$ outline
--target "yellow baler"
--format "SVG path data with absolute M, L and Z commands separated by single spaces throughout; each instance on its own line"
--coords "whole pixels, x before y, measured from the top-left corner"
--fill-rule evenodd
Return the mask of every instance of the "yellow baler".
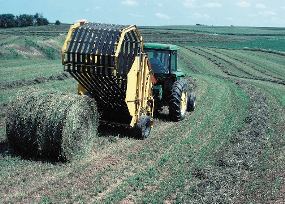
M 87 95 L 95 100 L 101 115 L 101 121 L 106 123 L 127 126 L 135 129 L 138 137 L 145 138 L 150 134 L 150 130 L 152 126 L 154 103 L 152 93 L 152 72 L 148 62 L 147 56 L 143 51 L 143 40 L 136 26 L 126 26 L 106 24 L 100 24 L 83 22 L 79 22 L 71 26 L 62 49 L 62 62 L 65 71 L 69 72 L 78 82 L 78 93 L 81 95 Z

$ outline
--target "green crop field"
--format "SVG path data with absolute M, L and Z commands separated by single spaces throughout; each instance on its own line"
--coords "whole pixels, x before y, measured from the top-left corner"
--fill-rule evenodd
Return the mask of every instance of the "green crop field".
M 156 118 L 150 137 L 145 140 L 134 139 L 120 129 L 100 130 L 91 154 L 85 159 L 69 163 L 57 163 L 25 159 L 9 153 L 6 137 L 5 122 L 6 110 L 18 91 L 24 89 L 40 88 L 46 90 L 53 89 L 68 93 L 76 93 L 77 84 L 72 78 L 64 74 L 60 58 L 60 49 L 68 29 L 68 25 L 5 29 L 0 29 L 0 86 L 1 90 L 0 101 L 1 112 L 0 123 L 0 203 L 173 203 L 285 203 L 285 44 L 285 28 L 216 27 L 210 26 L 184 26 L 140 27 L 145 42 L 173 43 L 179 46 L 179 67 L 186 73 L 193 78 L 195 91 L 197 96 L 197 109 L 180 122 L 172 122 L 162 118 Z

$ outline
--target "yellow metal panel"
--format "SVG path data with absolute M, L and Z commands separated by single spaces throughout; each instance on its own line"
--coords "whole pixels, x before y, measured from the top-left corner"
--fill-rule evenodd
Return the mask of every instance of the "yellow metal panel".
M 147 62 L 147 58 L 145 54 L 140 55 L 142 56 L 137 56 L 127 77 L 127 86 L 126 97 L 125 101 L 127 104 L 129 112 L 132 117 L 132 120 L 130 126 L 133 127 L 137 123 L 140 116 L 145 115 L 153 116 L 153 102 L 152 91 L 151 74 L 152 74 Z
M 66 37 L 66 39 L 64 43 L 61 51 L 62 57 L 62 64 L 64 64 L 64 53 L 66 52 L 68 43 L 71 41 L 71 37 L 75 29 L 76 29 L 82 25 L 82 22 L 78 22 L 78 23 L 73 24 L 75 25 L 70 26 L 70 28 Z
M 126 97 L 125 101 L 127 104 L 129 112 L 132 117 L 132 120 L 130 126 L 132 126 L 133 127 L 136 122 L 138 117 L 137 114 L 139 107 L 137 103 L 138 95 L 137 97 L 138 89 L 137 85 L 138 83 L 138 79 L 139 61 L 139 57 L 136 57 L 131 69 L 128 74 L 127 79 L 127 86 Z
M 134 25 L 132 25 L 122 30 L 122 33 L 121 33 L 119 41 L 115 50 L 115 55 L 116 59 L 119 55 L 119 54 L 121 51 L 122 44 L 124 40 L 124 38 L 126 34 L 127 33 L 133 30 L 135 31 L 138 36 L 140 36 L 140 34 L 137 30 L 137 27 Z

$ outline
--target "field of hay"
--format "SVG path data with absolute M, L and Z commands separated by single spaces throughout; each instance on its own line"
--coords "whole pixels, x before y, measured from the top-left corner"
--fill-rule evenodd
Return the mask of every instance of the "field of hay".
M 37 88 L 48 90 L 52 89 L 68 93 L 76 93 L 76 83 L 72 78 L 63 73 L 59 53 L 68 25 L 24 28 L 0 29 L 0 87 L 1 91 L 0 100 L 0 203 L 103 203 L 235 203 L 285 203 L 285 52 L 285 28 L 216 27 L 196 26 L 141 27 L 141 30 L 146 42 L 172 43 L 179 46 L 179 67 L 194 79 L 197 98 L 197 108 L 181 122 L 177 123 L 162 119 L 155 119 L 155 124 L 150 137 L 146 140 L 138 140 L 130 137 L 121 129 L 100 129 L 91 154 L 85 159 L 69 163 L 58 163 L 25 159 L 9 153 L 7 142 L 5 118 L 10 101 L 16 97 L 16 93 L 24 88 L 29 91 Z

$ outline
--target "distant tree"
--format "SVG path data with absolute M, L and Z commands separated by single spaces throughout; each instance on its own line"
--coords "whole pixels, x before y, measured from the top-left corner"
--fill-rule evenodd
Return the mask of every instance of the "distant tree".
M 2 28 L 17 27 L 35 26 L 48 25 L 49 23 L 49 21 L 45 18 L 44 18 L 42 14 L 37 13 L 34 15 L 23 14 L 15 17 L 13 14 L 0 14 L 0 27 Z
M 55 25 L 60 25 L 62 23 L 58 20 L 56 20 L 55 23 Z
M 36 25 L 40 26 L 44 25 L 48 25 L 49 23 L 49 22 L 46 18 L 40 17 L 39 17 L 36 22 L 37 22 Z
M 33 15 L 23 14 L 18 16 L 17 17 L 17 23 L 19 27 L 31 26 L 35 24 L 33 24 L 34 22 L 34 17 Z
M 42 16 L 40 15 L 42 14 L 36 13 L 33 17 L 33 25 L 37 25 L 37 19 Z
M 0 27 L 2 28 L 6 28 L 13 27 L 17 26 L 17 24 L 15 16 L 12 14 L 1 14 L 0 17 Z
M 47 19 L 42 16 L 44 15 L 37 13 L 33 16 L 33 25 L 38 26 L 44 25 L 48 25 L 49 23 Z
M 34 19 L 39 19 L 37 18 L 42 17 L 42 14 L 37 13 L 34 15 Z

